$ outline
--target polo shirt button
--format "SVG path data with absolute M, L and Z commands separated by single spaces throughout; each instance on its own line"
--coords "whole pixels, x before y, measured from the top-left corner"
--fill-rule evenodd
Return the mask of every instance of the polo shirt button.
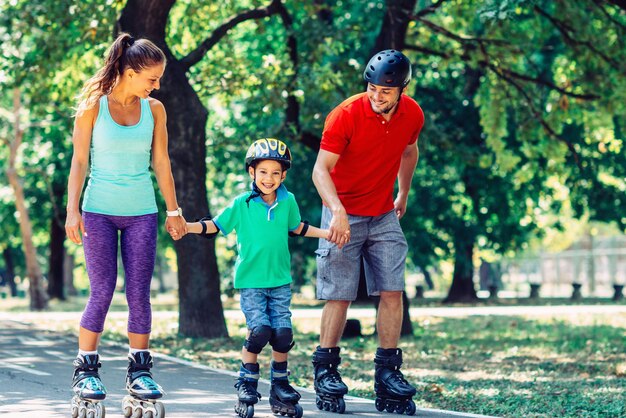
M 385 121 L 382 121 L 382 124 L 385 124 Z

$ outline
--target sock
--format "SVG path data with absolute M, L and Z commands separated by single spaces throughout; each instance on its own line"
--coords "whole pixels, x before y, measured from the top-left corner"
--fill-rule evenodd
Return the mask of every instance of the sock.
M 149 350 L 147 349 L 138 349 L 130 347 L 129 348 L 129 354 L 133 355 L 137 353 L 138 352 L 143 351 L 147 351 L 149 354 Z
M 97 355 L 98 353 L 98 351 L 97 350 L 93 351 L 88 351 L 79 349 L 78 352 L 78 356 L 80 356 L 84 357 L 88 355 Z

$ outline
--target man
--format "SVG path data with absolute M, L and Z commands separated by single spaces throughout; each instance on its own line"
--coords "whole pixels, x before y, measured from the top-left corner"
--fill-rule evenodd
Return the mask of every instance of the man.
M 326 120 L 319 153 L 313 172 L 313 181 L 323 201 L 321 228 L 329 229 L 329 240 L 321 240 L 317 252 L 317 298 L 326 301 L 321 322 L 320 343 L 313 356 L 318 408 L 342 413 L 346 410 L 343 396 L 348 390 L 336 369 L 340 362 L 339 345 L 350 303 L 356 299 L 359 281 L 361 258 L 364 262 L 368 293 L 380 297 L 377 322 L 379 345 L 375 359 L 376 409 L 413 415 L 416 407 L 411 398 L 417 391 L 404 378 L 400 370 L 402 351 L 397 348 L 402 322 L 402 297 L 407 244 L 398 220 L 406 213 L 407 199 L 418 156 L 417 140 L 424 122 L 424 115 L 418 104 L 404 93 L 411 78 L 411 64 L 404 54 L 395 50 L 384 50 L 373 56 L 364 71 L 367 90 L 348 99 L 331 111 Z M 393 194 L 396 177 L 398 181 L 398 194 L 394 200 Z

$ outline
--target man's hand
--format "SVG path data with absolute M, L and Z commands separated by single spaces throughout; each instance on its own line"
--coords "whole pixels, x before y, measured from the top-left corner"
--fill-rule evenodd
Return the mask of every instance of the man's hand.
M 394 202 L 394 210 L 399 220 L 403 217 L 406 212 L 407 204 L 407 198 L 402 196 L 398 195 Z
M 329 234 L 328 241 L 335 243 L 340 249 L 346 244 L 350 241 L 351 234 L 350 227 L 347 214 L 344 212 L 341 212 L 334 214 L 330 222 L 329 230 Z

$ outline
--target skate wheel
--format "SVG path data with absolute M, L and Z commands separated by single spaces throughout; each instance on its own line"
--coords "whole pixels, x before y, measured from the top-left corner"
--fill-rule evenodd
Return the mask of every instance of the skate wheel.
M 323 401 L 318 397 L 316 397 L 316 405 L 319 410 L 323 410 Z M 75 418 L 74 416 L 73 418 Z
M 79 418 L 86 418 L 86 414 L 87 412 L 85 407 L 81 407 L 79 410 Z
M 144 411 L 143 418 L 154 418 L 153 416 L 153 412 L 151 411 L 146 411 L 145 413 Z
M 246 413 L 245 418 L 252 418 L 254 414 L 254 406 L 252 405 L 248 405 L 247 410 L 246 408 Z
M 99 402 L 95 406 L 95 417 L 100 418 L 105 418 L 106 412 L 104 405 Z
M 163 403 L 159 402 L 156 402 L 155 405 L 156 413 L 155 418 L 165 418 L 165 409 Z
M 130 406 L 123 406 L 123 409 L 122 407 L 124 417 L 128 418 L 131 417 L 132 413 L 132 407 Z
M 384 411 L 385 408 L 383 400 L 380 398 L 376 398 L 375 401 L 375 406 L 377 410 L 377 411 L 381 412 Z
M 73 418 L 77 418 L 78 416 L 78 407 L 74 406 L 72 406 L 71 409 L 71 417 Z
M 387 402 L 385 406 L 385 410 L 390 413 L 393 413 L 395 411 L 395 407 L 392 402 Z
M 339 398 L 338 400 L 337 413 L 342 414 L 344 414 L 346 407 L 346 406 L 345 402 L 343 398 Z
M 133 410 L 133 414 L 130 416 L 133 418 L 141 418 L 143 414 L 142 408 L 141 407 L 137 407 L 137 408 Z
M 413 400 L 409 400 L 405 412 L 406 414 L 411 416 L 415 415 L 416 411 L 416 405 L 414 401 Z
M 295 415 L 292 416 L 295 418 L 301 418 L 303 415 L 303 407 L 297 404 L 295 406 L 294 404 L 295 410 Z

